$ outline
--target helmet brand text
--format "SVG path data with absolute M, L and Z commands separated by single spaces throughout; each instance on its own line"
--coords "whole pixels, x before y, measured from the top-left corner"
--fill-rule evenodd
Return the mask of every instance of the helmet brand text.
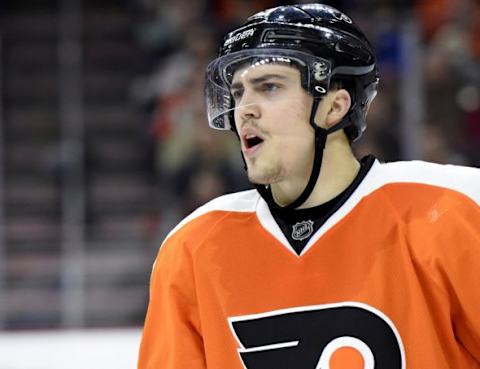
M 227 39 L 224 43 L 224 47 L 228 46 L 233 43 L 240 41 L 253 36 L 255 32 L 255 29 L 249 29 L 239 33 L 238 33 Z

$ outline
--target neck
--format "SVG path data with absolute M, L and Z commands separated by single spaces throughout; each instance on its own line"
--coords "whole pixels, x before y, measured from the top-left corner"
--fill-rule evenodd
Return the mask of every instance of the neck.
M 343 132 L 335 132 L 329 136 L 324 150 L 320 174 L 316 184 L 311 194 L 303 204 L 298 208 L 308 208 L 320 205 L 332 199 L 341 193 L 352 183 L 360 168 L 360 164 L 353 154 L 349 143 Z M 294 201 L 303 191 L 310 177 L 310 171 L 307 175 L 297 179 L 293 178 L 278 183 L 272 184 L 271 188 L 275 202 L 281 206 L 285 206 Z

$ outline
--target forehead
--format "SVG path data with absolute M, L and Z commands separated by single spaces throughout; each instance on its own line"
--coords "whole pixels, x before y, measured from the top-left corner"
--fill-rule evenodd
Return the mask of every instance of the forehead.
M 256 63 L 245 65 L 238 68 L 233 75 L 232 84 L 252 82 L 256 79 L 265 77 L 270 78 L 278 78 L 295 81 L 300 78 L 300 73 L 298 69 L 290 65 L 284 64 L 271 64 L 258 62 Z

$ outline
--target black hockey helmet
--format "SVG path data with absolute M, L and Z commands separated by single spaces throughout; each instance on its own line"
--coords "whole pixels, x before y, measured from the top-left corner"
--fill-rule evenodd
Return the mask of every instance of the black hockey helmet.
M 342 126 L 351 141 L 358 139 L 366 127 L 365 119 L 367 108 L 375 96 L 378 82 L 378 72 L 372 47 L 364 34 L 347 15 L 332 7 L 321 4 L 305 4 L 301 5 L 280 6 L 257 13 L 250 17 L 244 25 L 226 35 L 219 52 L 219 57 L 207 66 L 206 81 L 207 112 L 210 126 L 217 129 L 233 129 L 233 115 L 228 113 L 234 108 L 229 90 L 229 84 L 236 65 L 248 62 L 248 58 L 256 60 L 272 58 L 285 58 L 294 63 L 301 73 L 303 87 L 315 98 L 321 98 L 328 90 L 332 79 L 343 81 L 352 98 L 352 106 Z

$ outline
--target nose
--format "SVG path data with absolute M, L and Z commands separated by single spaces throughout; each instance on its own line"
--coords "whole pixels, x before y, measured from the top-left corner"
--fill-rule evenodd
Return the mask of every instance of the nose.
M 240 122 L 244 122 L 253 119 L 258 119 L 261 115 L 261 111 L 260 106 L 258 102 L 253 93 L 248 93 L 245 91 L 241 99 L 235 108 L 234 114 L 235 116 L 235 121 Z

